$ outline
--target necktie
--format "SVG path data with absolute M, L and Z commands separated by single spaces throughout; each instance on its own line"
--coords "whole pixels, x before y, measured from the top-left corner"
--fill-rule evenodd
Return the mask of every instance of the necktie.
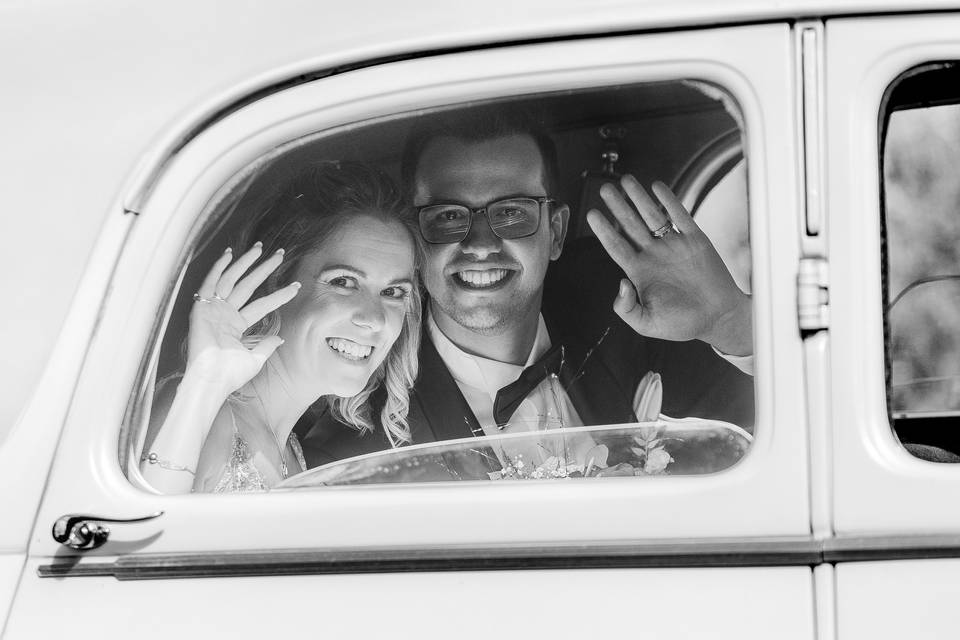
M 505 428 L 513 414 L 525 398 L 550 374 L 559 374 L 563 361 L 564 351 L 562 345 L 555 345 L 533 364 L 525 368 L 517 380 L 499 390 L 495 399 L 493 415 L 499 429 Z

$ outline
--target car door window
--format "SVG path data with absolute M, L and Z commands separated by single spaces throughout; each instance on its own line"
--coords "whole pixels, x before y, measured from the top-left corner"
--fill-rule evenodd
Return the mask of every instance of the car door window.
M 516 97 L 394 117 L 296 139 L 225 187 L 183 269 L 139 426 L 128 439 L 131 464 L 158 490 L 220 491 L 382 482 L 524 479 L 703 474 L 728 469 L 746 453 L 754 434 L 752 335 L 734 358 L 699 340 L 650 324 L 654 338 L 642 337 L 612 311 L 629 255 L 659 255 L 631 274 L 644 304 L 667 302 L 650 283 L 673 271 L 701 230 L 686 220 L 652 226 L 636 214 L 644 205 L 660 217 L 673 205 L 651 205 L 626 192 L 638 184 L 652 195 L 652 182 L 676 183 L 706 235 L 703 251 L 720 254 L 703 274 L 743 297 L 750 291 L 749 218 L 739 110 L 723 89 L 683 80 Z M 506 344 L 523 309 L 534 304 L 543 280 L 541 319 L 530 353 L 505 363 L 481 349 Z M 586 219 L 594 208 L 626 250 L 614 261 Z M 508 387 L 525 368 L 539 376 L 520 393 Z M 222 406 L 203 408 L 193 389 L 226 397 Z M 506 157 L 528 141 L 538 143 L 531 159 Z M 309 402 L 300 401 L 299 390 L 312 375 L 318 386 Z M 272 404 L 280 397 L 279 407 L 297 406 L 304 416 L 294 421 Z M 199 457 L 182 442 L 204 438 Z M 491 180 L 483 174 L 501 167 L 514 173 Z M 522 162 L 543 163 L 527 179 Z M 423 255 L 419 276 L 413 266 L 418 252 Z M 457 183 L 457 171 L 474 173 Z M 446 166 L 430 167 L 435 155 Z
M 883 194 L 886 241 L 886 321 L 890 411 L 899 436 L 915 454 L 940 461 L 960 461 L 956 422 L 960 409 L 960 290 L 960 218 L 957 207 L 960 200 L 955 174 L 960 158 L 960 102 L 954 89 L 957 72 L 953 62 L 923 64 L 901 75 L 888 93 L 887 109 L 884 115 Z

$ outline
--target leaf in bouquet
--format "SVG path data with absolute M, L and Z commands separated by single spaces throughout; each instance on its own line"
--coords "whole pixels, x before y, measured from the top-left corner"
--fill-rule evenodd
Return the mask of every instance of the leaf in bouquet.
M 647 454 L 647 450 L 644 446 L 644 448 L 635 447 L 631 447 L 630 450 L 638 459 L 644 459 Z
M 657 426 L 651 426 L 649 427 L 644 427 L 638 428 L 633 438 L 637 443 L 646 446 L 653 440 L 657 439 L 660 435 L 661 431 Z

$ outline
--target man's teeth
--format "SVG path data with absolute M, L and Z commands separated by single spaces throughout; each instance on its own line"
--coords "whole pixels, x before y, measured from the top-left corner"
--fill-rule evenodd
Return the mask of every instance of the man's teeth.
M 491 286 L 498 283 L 506 277 L 509 271 L 505 269 L 489 269 L 485 270 L 467 270 L 456 272 L 457 277 L 463 282 L 475 287 L 482 287 Z
M 330 348 L 349 358 L 358 360 L 368 358 L 372 352 L 373 346 L 362 345 L 347 339 L 339 338 L 328 338 L 326 342 Z

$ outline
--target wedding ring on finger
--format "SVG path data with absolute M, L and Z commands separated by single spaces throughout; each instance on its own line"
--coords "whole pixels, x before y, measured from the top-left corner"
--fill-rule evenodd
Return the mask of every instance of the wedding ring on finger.
M 195 292 L 192 297 L 194 301 L 204 303 L 210 303 L 213 301 L 211 300 L 203 297 L 198 293 L 200 292 Z
M 213 300 L 221 302 L 226 302 L 226 299 L 222 297 L 218 294 L 214 293 L 212 297 Z
M 675 226 L 671 221 L 667 221 L 666 223 L 657 229 L 651 232 L 653 237 L 657 239 L 661 239 L 669 233 L 673 231 L 678 231 Z

